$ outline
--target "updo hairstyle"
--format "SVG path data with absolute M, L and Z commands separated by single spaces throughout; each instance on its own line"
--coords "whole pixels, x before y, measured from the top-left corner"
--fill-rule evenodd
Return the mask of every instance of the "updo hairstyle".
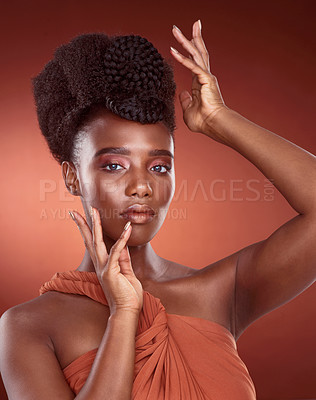
M 166 62 L 157 50 L 147 39 L 136 35 L 110 37 L 105 34 L 90 33 L 77 36 L 68 43 L 57 48 L 53 58 L 36 77 L 32 79 L 34 95 L 40 129 L 46 140 L 53 156 L 60 164 L 64 161 L 75 161 L 74 144 L 78 131 L 94 109 L 105 108 L 122 118 L 144 124 L 153 124 L 161 121 L 167 128 L 174 140 L 175 120 L 174 99 L 176 86 L 174 80 L 172 67 Z

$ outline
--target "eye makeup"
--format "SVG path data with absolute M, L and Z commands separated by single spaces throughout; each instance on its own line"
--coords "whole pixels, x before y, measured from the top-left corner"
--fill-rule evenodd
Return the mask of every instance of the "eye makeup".
M 96 164 L 97 168 L 103 169 L 109 165 L 114 164 L 118 164 L 124 168 L 124 169 L 128 169 L 130 165 L 130 160 L 126 157 L 122 157 L 115 155 L 101 155 L 97 160 Z M 172 166 L 172 162 L 170 162 L 170 158 L 168 157 L 159 157 L 158 159 L 150 160 L 149 163 L 149 169 L 150 169 L 156 166 L 161 166 L 165 167 L 167 171 L 171 170 Z M 121 170 L 123 168 L 121 168 L 117 170 Z M 167 160 L 165 159 L 168 158 Z
M 130 164 L 125 158 L 116 156 L 102 156 L 104 157 L 100 157 L 97 161 L 97 167 L 102 169 L 103 168 L 108 165 L 114 164 L 118 164 L 125 168 L 128 168 Z

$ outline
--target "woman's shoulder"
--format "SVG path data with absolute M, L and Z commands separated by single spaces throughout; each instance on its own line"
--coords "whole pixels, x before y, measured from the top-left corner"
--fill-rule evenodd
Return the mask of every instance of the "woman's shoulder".
M 233 281 L 235 277 L 236 265 L 239 251 L 213 262 L 205 266 L 199 267 L 194 267 L 185 265 L 168 260 L 163 261 L 168 265 L 166 277 L 163 281 L 178 281 L 180 282 L 185 280 L 190 281 L 199 282 L 203 285 L 215 285 L 220 283 L 222 284 L 226 282 L 229 284 Z
M 37 332 L 43 333 L 53 320 L 57 314 L 60 315 L 60 312 L 65 305 L 66 297 L 63 293 L 49 292 L 20 304 L 14 306 L 5 311 L 1 317 L 0 322 L 3 328 L 4 324 L 8 330 L 15 329 L 13 330 L 23 329 L 24 331 Z
M 53 347 L 47 328 L 50 318 L 48 318 L 48 324 L 47 321 L 47 316 L 49 315 L 49 311 L 51 300 L 47 297 L 45 298 L 35 298 L 26 302 L 17 305 L 10 308 L 3 313 L 0 320 L 0 352 L 2 356 L 8 353 L 14 359 L 19 359 L 23 353 L 25 354 L 24 348 L 26 347 L 40 349 L 48 348 L 53 352 Z M 45 310 L 45 306 L 49 308 Z
M 192 316 L 214 321 L 233 331 L 233 308 L 235 281 L 235 273 L 237 257 L 236 253 L 201 268 L 194 268 L 167 260 L 169 271 L 168 277 L 162 281 L 151 285 L 148 290 L 155 296 L 160 298 L 168 313 Z

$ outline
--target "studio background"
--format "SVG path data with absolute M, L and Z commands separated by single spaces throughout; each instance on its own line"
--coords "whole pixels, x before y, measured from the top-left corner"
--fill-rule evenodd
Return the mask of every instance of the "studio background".
M 190 40 L 193 21 L 201 18 L 202 33 L 211 57 L 211 70 L 217 78 L 226 104 L 252 121 L 278 134 L 316 155 L 315 112 L 315 50 L 316 36 L 314 20 L 315 6 L 313 1 L 260 1 L 247 0 L 207 1 L 197 0 L 193 2 L 161 0 L 157 2 L 133 1 L 34 1 L 12 0 L 1 5 L 0 121 L 1 127 L 0 165 L 2 173 L 0 207 L 1 242 L 0 312 L 37 296 L 39 287 L 56 272 L 75 269 L 81 261 L 84 248 L 79 232 L 67 214 L 69 209 L 83 210 L 79 200 L 71 197 L 64 188 L 60 167 L 52 158 L 38 128 L 30 81 L 52 57 L 56 47 L 81 33 L 102 32 L 110 34 L 137 34 L 147 37 L 174 66 L 178 93 L 191 87 L 191 73 L 173 59 L 169 51 L 170 45 L 182 51 L 171 33 L 172 24 L 176 24 Z M 177 98 L 176 103 L 177 122 L 175 159 L 176 177 L 176 193 L 164 225 L 151 243 L 160 256 L 200 269 L 250 244 L 264 239 L 296 214 L 283 197 L 253 165 L 236 152 L 200 134 L 190 132 L 182 120 L 182 112 Z M 237 343 L 238 350 L 254 381 L 259 400 L 315 399 L 316 344 L 316 325 L 315 312 L 316 290 L 314 285 L 290 302 L 259 319 L 246 330 Z M 4 389 L 0 387 L 0 398 L 6 400 Z

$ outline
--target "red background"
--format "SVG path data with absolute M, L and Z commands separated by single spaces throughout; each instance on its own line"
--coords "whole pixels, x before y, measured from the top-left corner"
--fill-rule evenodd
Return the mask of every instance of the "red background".
M 0 117 L 1 131 L 0 164 L 2 173 L 1 188 L 1 250 L 0 312 L 37 296 L 39 286 L 56 272 L 77 268 L 83 254 L 83 245 L 78 231 L 65 210 L 75 208 L 81 210 L 81 205 L 64 192 L 60 166 L 51 158 L 39 131 L 32 97 L 30 78 L 38 73 L 52 56 L 55 48 L 81 32 L 105 32 L 109 34 L 140 34 L 150 40 L 167 59 L 171 60 L 169 45 L 179 48 L 170 31 L 174 23 L 190 38 L 192 22 L 201 17 L 204 38 L 211 57 L 212 72 L 217 76 L 226 104 L 251 120 L 316 154 L 315 117 L 315 33 L 313 1 L 197 1 L 162 0 L 151 3 L 139 1 L 56 1 L 52 2 L 11 0 L 1 6 L 1 75 L 1 100 Z M 155 249 L 161 256 L 193 267 L 200 268 L 267 236 L 296 214 L 276 189 L 268 201 L 265 177 L 250 163 L 236 152 L 200 134 L 190 132 L 185 126 L 177 99 L 176 164 L 177 191 L 175 199 L 171 205 L 173 212 L 152 242 Z M 316 362 L 315 338 L 316 334 L 315 306 L 316 292 L 314 285 L 290 302 L 258 320 L 248 328 L 237 343 L 240 356 L 247 366 L 255 384 L 259 400 L 316 398 L 315 380 Z M 191 73 L 174 61 L 178 92 L 190 88 Z M 252 178 L 257 181 L 250 185 L 258 190 L 258 200 L 247 186 Z M 4 390 L 0 389 L 1 399 L 5 398 Z

